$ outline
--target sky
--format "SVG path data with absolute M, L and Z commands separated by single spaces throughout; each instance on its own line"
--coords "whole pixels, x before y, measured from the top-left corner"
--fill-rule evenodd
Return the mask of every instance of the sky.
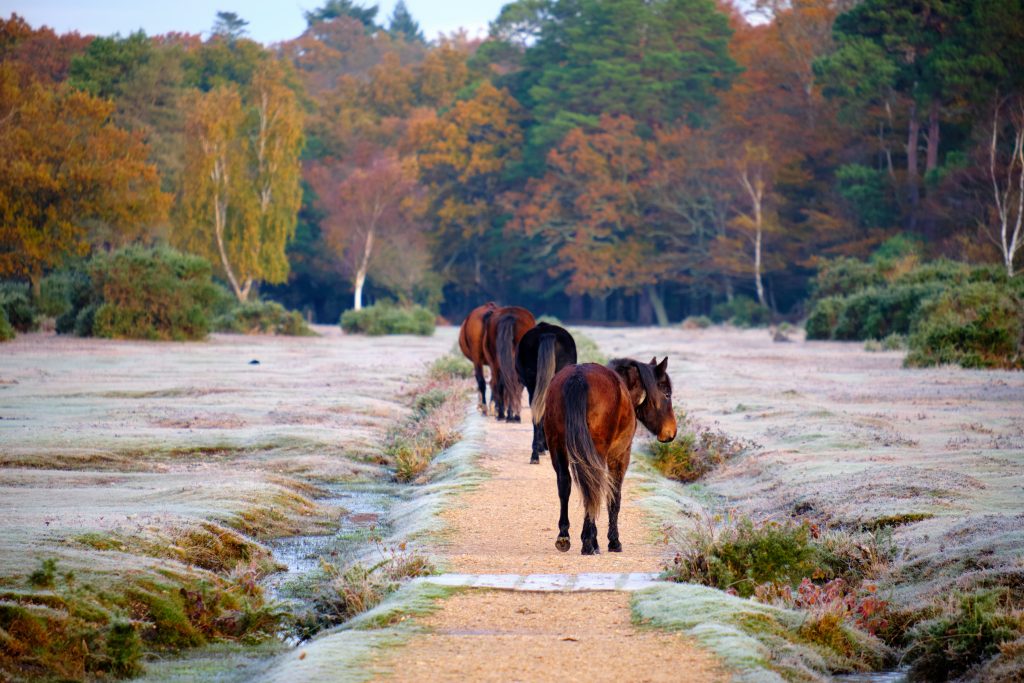
M 321 6 L 324 0 L 243 1 L 239 0 L 135 0 L 0 0 L 0 15 L 6 18 L 12 12 L 19 14 L 35 27 L 45 24 L 62 33 L 76 30 L 82 34 L 107 35 L 118 33 L 125 35 L 141 28 L 149 35 L 171 32 L 207 33 L 213 24 L 217 11 L 230 11 L 249 21 L 248 37 L 267 44 L 293 38 L 299 35 L 305 27 L 303 12 Z M 473 35 L 482 34 L 508 0 L 406 0 L 406 4 L 429 40 L 464 27 Z M 385 23 L 397 0 L 380 0 L 378 20 Z M 360 4 L 367 6 L 373 4 L 372 0 L 364 0 Z

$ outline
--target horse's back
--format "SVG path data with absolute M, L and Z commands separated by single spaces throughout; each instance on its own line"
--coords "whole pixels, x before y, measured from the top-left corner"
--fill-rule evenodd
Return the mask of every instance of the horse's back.
M 621 449 L 623 443 L 631 443 L 636 427 L 634 410 L 624 383 L 615 372 L 599 364 L 586 363 L 579 365 L 568 365 L 557 372 L 551 383 L 548 402 L 544 417 L 544 427 L 549 446 L 559 448 L 563 442 L 565 419 L 564 386 L 569 379 L 578 373 L 585 379 L 587 387 L 587 422 L 594 444 L 600 453 L 607 455 L 612 451 Z
M 483 354 L 484 333 L 487 320 L 487 314 L 497 308 L 497 303 L 489 302 L 473 309 L 467 316 L 460 328 L 459 341 L 460 349 L 467 358 L 476 364 L 484 361 Z
M 577 360 L 577 355 L 575 342 L 571 334 L 562 327 L 544 322 L 541 322 L 526 332 L 519 341 L 516 354 L 516 364 L 519 375 L 525 386 L 532 391 L 536 378 L 540 345 L 542 338 L 547 335 L 552 335 L 555 339 L 555 368 L 556 372 L 567 365 L 575 364 Z

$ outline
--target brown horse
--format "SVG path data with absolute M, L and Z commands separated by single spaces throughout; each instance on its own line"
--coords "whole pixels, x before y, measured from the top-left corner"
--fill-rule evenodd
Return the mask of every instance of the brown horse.
M 486 415 L 487 409 L 486 385 L 482 366 L 486 364 L 483 345 L 486 325 L 491 315 L 499 306 L 492 301 L 473 309 L 466 318 L 462 324 L 459 335 L 459 345 L 461 350 L 466 357 L 473 364 L 475 377 L 480 395 L 480 408 Z
M 492 396 L 495 402 L 498 420 L 506 419 L 511 422 L 520 422 L 520 400 L 523 387 L 517 374 L 515 360 L 516 349 L 520 340 L 535 324 L 534 316 L 526 309 L 518 306 L 508 306 L 494 310 L 486 324 L 483 346 L 485 359 L 491 370 Z
M 638 418 L 663 443 L 675 438 L 677 427 L 671 400 L 671 381 L 667 373 L 667 356 L 660 364 L 654 359 L 648 364 L 629 359 L 615 359 L 607 367 L 591 363 L 566 367 L 556 374 L 549 387 L 544 429 L 556 473 L 560 507 L 556 548 L 564 552 L 570 548 L 568 506 L 572 480 L 582 493 L 585 512 L 581 541 L 583 555 L 599 554 L 596 521 L 603 502 L 607 501 L 609 518 L 608 551 L 621 552 L 618 528 L 618 515 L 621 499 L 621 486 L 630 460 L 632 443 Z

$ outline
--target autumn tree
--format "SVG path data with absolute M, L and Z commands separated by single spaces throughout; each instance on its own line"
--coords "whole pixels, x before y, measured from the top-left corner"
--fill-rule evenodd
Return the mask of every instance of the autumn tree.
M 429 213 L 436 225 L 434 233 L 435 257 L 446 277 L 479 289 L 487 277 L 482 266 L 491 245 L 504 240 L 500 227 L 503 210 L 496 200 L 508 187 L 504 175 L 507 168 L 519 158 L 522 140 L 519 105 L 506 93 L 484 80 L 470 98 L 459 101 L 440 115 L 425 111 L 411 122 L 404 146 L 416 155 L 422 183 L 427 187 L 430 200 Z M 491 278 L 498 277 L 499 273 L 491 272 Z
M 165 219 L 170 197 L 160 191 L 157 169 L 147 160 L 148 150 L 138 136 L 113 126 L 110 120 L 113 104 L 85 93 L 65 88 L 47 87 L 33 78 L 26 80 L 11 63 L 0 64 L 0 189 L 0 276 L 28 278 L 36 289 L 46 269 L 60 266 L 69 255 L 86 255 L 92 242 L 120 245 L 146 234 L 147 229 Z
M 403 162 L 393 156 L 381 156 L 365 167 L 346 173 L 338 164 L 324 163 L 315 165 L 308 176 L 319 198 L 320 205 L 326 215 L 322 222 L 326 242 L 343 263 L 353 285 L 353 305 L 356 310 L 362 309 L 364 287 L 371 269 L 378 266 L 381 251 L 406 251 L 413 246 L 418 231 L 415 170 L 409 162 Z M 399 276 L 383 265 L 393 280 Z
M 529 234 L 541 233 L 544 242 L 558 257 L 551 274 L 568 276 L 566 291 L 572 294 L 588 294 L 602 305 L 610 293 L 617 290 L 635 291 L 658 282 L 665 269 L 665 262 L 658 258 L 653 240 L 647 239 L 646 219 L 649 203 L 647 184 L 650 160 L 654 155 L 654 146 L 636 133 L 637 122 L 628 117 L 606 116 L 601 117 L 597 130 L 589 134 L 580 128 L 573 129 L 548 157 L 548 171 L 540 180 L 530 183 L 526 192 L 527 202 L 517 211 L 518 223 Z
M 222 85 L 207 93 L 196 93 L 191 100 L 186 124 L 187 142 L 180 207 L 175 238 L 181 245 L 218 263 L 239 301 L 246 301 L 255 282 L 284 282 L 289 270 L 284 248 L 294 234 L 297 213 L 301 199 L 299 157 L 302 145 L 302 121 L 295 94 L 281 82 L 281 71 L 273 65 L 263 65 L 244 94 L 235 85 Z

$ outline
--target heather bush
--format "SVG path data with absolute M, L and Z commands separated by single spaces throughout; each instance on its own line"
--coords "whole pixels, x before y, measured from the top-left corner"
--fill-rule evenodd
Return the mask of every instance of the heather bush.
M 435 314 L 422 306 L 399 306 L 388 303 L 379 303 L 359 310 L 350 309 L 341 315 L 340 326 L 346 333 L 360 333 L 373 336 L 403 334 L 411 334 L 431 337 L 435 328 Z
M 685 416 L 678 414 L 677 419 L 678 428 L 676 439 L 666 443 L 654 441 L 649 448 L 653 464 L 664 476 L 684 482 L 692 482 L 702 477 L 726 461 L 752 447 L 752 443 L 731 438 L 723 432 L 704 428 L 687 420 Z

